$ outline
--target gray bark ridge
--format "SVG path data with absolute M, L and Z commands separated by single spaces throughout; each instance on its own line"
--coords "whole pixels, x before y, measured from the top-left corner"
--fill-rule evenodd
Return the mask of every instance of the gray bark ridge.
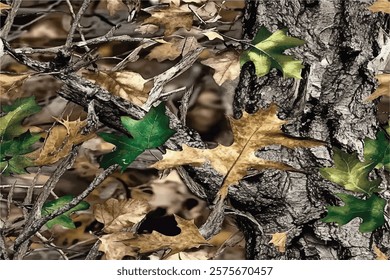
M 257 78 L 252 63 L 244 64 L 234 100 L 234 117 L 240 117 L 243 110 L 252 113 L 274 102 L 280 107 L 279 117 L 291 121 L 283 127 L 286 133 L 293 136 L 311 138 L 328 142 L 329 147 L 290 150 L 272 146 L 257 153 L 262 158 L 281 161 L 305 170 L 308 174 L 268 170 L 244 179 L 236 186 L 230 187 L 229 198 L 234 207 L 252 214 L 264 229 L 265 234 L 261 235 L 254 225 L 243 219 L 238 221 L 245 234 L 247 242 L 247 259 L 371 259 L 375 258 L 372 248 L 373 244 L 382 244 L 384 252 L 390 253 L 390 235 L 388 229 L 380 229 L 373 233 L 362 234 L 358 231 L 359 219 L 354 220 L 345 226 L 339 227 L 333 224 L 325 224 L 319 219 L 325 216 L 326 205 L 338 203 L 333 193 L 345 192 L 342 188 L 322 178 L 318 173 L 319 167 L 332 166 L 331 146 L 336 146 L 347 152 L 357 151 L 361 157 L 363 149 L 363 138 L 368 137 L 375 138 L 378 125 L 375 114 L 375 105 L 363 101 L 376 88 L 375 71 L 383 70 L 388 59 L 388 46 L 382 46 L 387 39 L 384 34 L 389 32 L 386 22 L 389 16 L 371 13 L 367 8 L 374 1 L 330 0 L 319 1 L 309 0 L 291 0 L 275 1 L 265 0 L 261 1 L 248 1 L 244 18 L 244 39 L 252 39 L 262 24 L 272 32 L 287 27 L 290 35 L 305 40 L 306 44 L 302 47 L 293 49 L 288 52 L 304 62 L 303 80 L 285 79 L 275 70 L 265 77 Z M 271 233 L 288 231 L 287 250 L 285 254 L 279 253 L 269 242 Z M 389 191 L 389 186 L 382 172 L 377 172 L 373 176 L 382 176 L 383 198 Z

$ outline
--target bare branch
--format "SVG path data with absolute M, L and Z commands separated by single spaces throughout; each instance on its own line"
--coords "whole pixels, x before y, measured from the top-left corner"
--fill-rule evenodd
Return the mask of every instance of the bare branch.
M 12 7 L 7 17 L 6 21 L 2 30 L 1 29 L 0 37 L 6 39 L 10 31 L 17 13 L 20 6 L 22 2 L 22 0 L 14 0 L 12 3 Z
M 79 25 L 80 20 L 82 16 L 88 7 L 91 1 L 92 0 L 84 0 L 79 10 L 74 19 L 70 29 L 68 35 L 65 45 L 65 47 L 68 51 L 70 49 L 73 41 L 74 34 L 76 30 Z

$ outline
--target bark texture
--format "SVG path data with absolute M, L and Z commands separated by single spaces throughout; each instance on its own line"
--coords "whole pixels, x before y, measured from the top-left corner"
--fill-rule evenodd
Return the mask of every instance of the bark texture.
M 389 54 L 387 16 L 371 13 L 367 8 L 374 1 L 338 0 L 288 0 L 274 1 L 264 0 L 260 1 L 248 1 L 244 19 L 244 39 L 252 39 L 260 26 L 264 25 L 273 32 L 282 28 L 288 28 L 290 35 L 303 39 L 307 43 L 302 47 L 294 49 L 289 53 L 304 61 L 303 80 L 285 79 L 276 70 L 265 77 L 257 78 L 252 64 L 248 63 L 243 67 L 239 83 L 234 100 L 234 115 L 239 118 L 243 110 L 252 113 L 274 102 L 280 107 L 279 117 L 291 120 L 284 128 L 287 134 L 300 137 L 307 137 L 325 141 L 329 146 L 304 150 L 288 150 L 275 146 L 258 152 L 259 157 L 281 161 L 305 170 L 308 174 L 268 170 L 241 181 L 238 186 L 231 187 L 229 195 L 232 206 L 253 215 L 263 228 L 265 233 L 271 233 L 288 231 L 287 252 L 283 254 L 278 253 L 272 245 L 268 244 L 270 237 L 260 233 L 254 225 L 246 220 L 238 220 L 247 238 L 247 258 L 252 259 L 374 259 L 372 245 L 382 243 L 386 252 L 390 247 L 390 237 L 388 226 L 373 233 L 362 234 L 358 231 L 359 219 L 341 227 L 319 221 L 325 214 L 327 204 L 336 203 L 334 193 L 344 192 L 342 188 L 323 179 L 318 172 L 318 168 L 332 165 L 331 146 L 336 146 L 348 152 L 356 151 L 362 156 L 364 137 L 374 138 L 378 127 L 374 104 L 362 101 L 376 88 L 374 75 L 379 71 L 384 69 Z M 382 176 L 383 197 L 389 198 L 389 185 L 383 173 L 378 172 L 372 176 Z

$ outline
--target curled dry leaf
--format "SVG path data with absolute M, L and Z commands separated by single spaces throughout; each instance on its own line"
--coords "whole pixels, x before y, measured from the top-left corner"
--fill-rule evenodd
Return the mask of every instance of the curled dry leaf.
M 180 9 L 176 7 L 170 7 L 166 9 L 161 9 L 151 12 L 152 16 L 144 20 L 144 24 L 155 24 L 161 26 L 162 24 L 165 28 L 164 36 L 172 35 L 177 29 L 182 28 L 189 30 L 191 29 L 193 21 L 193 16 L 191 12 L 187 12 Z
M 97 73 L 83 73 L 84 76 L 93 81 L 114 95 L 122 97 L 122 98 L 140 106 L 144 104 L 147 99 L 148 95 L 148 90 L 144 83 L 148 82 L 139 74 L 134 72 L 129 71 L 125 71 L 109 72 L 101 71 Z
M 286 249 L 287 232 L 283 232 L 279 233 L 278 232 L 274 234 L 272 234 L 272 238 L 269 242 L 269 243 L 274 245 L 280 253 L 285 253 Z
M 218 33 L 214 31 L 210 30 L 208 31 L 203 32 L 204 35 L 210 40 L 218 39 L 223 40 L 225 39 Z
M 240 70 L 239 55 L 232 51 L 229 51 L 215 57 L 210 58 L 201 62 L 201 63 L 214 69 L 215 71 L 213 77 L 215 81 L 218 85 L 222 85 L 225 81 L 230 80 L 234 80 L 239 76 Z
M 388 260 L 389 258 L 374 244 L 373 248 L 374 252 L 376 255 L 376 260 Z
M 208 243 L 199 232 L 198 228 L 196 226 L 193 221 L 183 219 L 178 216 L 174 215 L 178 226 L 181 230 L 180 234 L 173 236 L 167 236 L 155 231 L 150 234 L 142 234 L 134 236 L 135 237 L 122 243 L 132 247 L 139 248 L 139 254 L 155 252 L 161 250 L 165 250 L 170 249 L 170 252 L 163 258 L 166 258 L 182 251 L 193 248 L 197 248 L 203 245 L 208 245 Z
M 378 80 L 379 86 L 375 91 L 374 93 L 373 93 L 364 100 L 367 101 L 372 101 L 382 96 L 386 96 L 390 97 L 390 74 L 381 74 L 376 76 L 377 80 Z
M 17 74 L 13 75 L 9 74 L 1 74 L 0 72 L 0 100 L 5 100 L 12 99 L 12 90 L 17 88 L 21 86 L 24 81 L 30 76 L 26 74 Z
M 60 124 L 53 127 L 46 138 L 45 142 L 42 148 L 35 151 L 26 156 L 34 160 L 34 164 L 39 166 L 44 165 L 49 165 L 53 164 L 63 158 L 67 156 L 70 152 L 74 145 L 78 145 L 94 137 L 96 135 L 92 133 L 85 135 L 81 133 L 86 124 L 86 121 L 82 121 L 79 119 L 74 121 L 64 120 L 57 120 Z
M 230 118 L 230 122 L 234 138 L 234 143 L 230 146 L 225 146 L 219 145 L 213 149 L 201 149 L 193 148 L 183 145 L 183 151 L 174 151 L 168 150 L 162 160 L 150 166 L 161 170 L 183 165 L 199 166 L 207 162 L 211 164 L 214 169 L 224 176 L 224 180 L 220 192 L 223 198 L 226 196 L 228 186 L 238 183 L 239 180 L 247 174 L 249 168 L 253 168 L 259 170 L 273 168 L 283 170 L 294 170 L 293 168 L 285 164 L 278 162 L 266 160 L 259 158 L 255 155 L 256 151 L 270 145 L 280 145 L 289 148 L 301 147 L 306 148 L 322 145 L 322 142 L 313 140 L 306 140 L 289 137 L 281 131 L 281 126 L 287 122 L 279 119 L 276 114 L 277 106 L 273 104 L 268 108 L 260 110 L 252 115 L 244 113 L 242 118 L 238 120 Z
M 389 0 L 378 0 L 372 4 L 369 8 L 370 11 L 375 12 L 379 12 L 390 13 L 390 4 Z
M 142 220 L 149 210 L 149 204 L 144 200 L 139 200 L 134 199 L 126 200 L 119 200 L 111 198 L 103 204 L 98 204 L 94 206 L 94 213 L 96 220 L 104 224 L 104 232 L 109 233 L 118 232 L 124 229 L 132 226 Z

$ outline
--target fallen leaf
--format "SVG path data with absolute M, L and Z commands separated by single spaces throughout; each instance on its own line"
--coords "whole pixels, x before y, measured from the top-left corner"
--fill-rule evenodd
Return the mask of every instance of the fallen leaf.
M 156 33 L 159 29 L 160 28 L 156 25 L 152 24 L 146 24 L 139 26 L 135 31 L 140 33 L 143 34 L 152 34 Z
M 353 219 L 358 217 L 362 219 L 359 231 L 363 233 L 366 232 L 371 232 L 381 226 L 385 224 L 384 213 L 384 209 L 387 203 L 386 200 L 383 199 L 374 194 L 369 198 L 364 200 L 351 195 L 339 193 L 340 194 L 335 194 L 344 202 L 344 206 L 327 206 L 328 212 L 326 217 L 321 220 L 328 223 L 334 222 L 341 226 L 347 224 Z
M 174 215 L 178 226 L 181 230 L 180 234 L 173 236 L 167 236 L 155 231 L 150 234 L 144 234 L 136 235 L 129 240 L 122 242 L 125 244 L 132 247 L 139 248 L 139 253 L 141 254 L 155 252 L 161 250 L 165 250 L 169 249 L 171 251 L 163 257 L 166 258 L 182 251 L 193 248 L 197 248 L 203 245 L 208 245 L 208 243 L 199 232 L 198 228 L 196 226 L 193 221 L 183 219 L 178 216 Z
M 172 35 L 177 29 L 182 28 L 189 30 L 191 29 L 193 21 L 193 17 L 192 13 L 184 11 L 176 7 L 170 7 L 166 9 L 161 9 L 151 12 L 152 16 L 144 20 L 144 24 L 154 24 L 165 27 L 164 35 L 167 36 Z
M 390 13 L 390 2 L 387 0 L 378 0 L 372 4 L 369 8 L 370 11 L 375 12 L 379 12 Z
M 124 256 L 136 257 L 138 254 L 136 248 L 125 245 L 123 241 L 128 240 L 134 237 L 134 233 L 130 232 L 116 232 L 118 233 L 113 233 L 100 237 L 99 239 L 101 243 L 98 250 L 105 253 L 105 260 L 121 260 Z
M 160 0 L 160 3 L 163 4 L 172 4 L 178 7 L 180 6 L 180 0 Z
M 377 257 L 376 256 L 376 260 L 388 260 L 389 258 L 374 244 L 373 247 L 374 253 L 375 253 Z
M 390 97 L 390 74 L 380 74 L 382 75 L 377 75 L 376 78 L 378 80 L 379 86 L 372 94 L 365 99 L 365 101 L 372 101 L 382 96 L 386 96 Z
M 96 136 L 94 133 L 92 133 L 85 135 L 81 133 L 86 124 L 86 121 L 82 121 L 79 119 L 74 121 L 64 120 L 57 120 L 60 124 L 53 127 L 50 131 L 41 149 L 39 149 L 27 155 L 30 158 L 34 160 L 35 165 L 40 166 L 53 164 L 67 156 L 72 150 L 73 146 L 78 145 Z
M 279 232 L 272 234 L 272 239 L 268 242 L 271 244 L 272 244 L 276 247 L 279 252 L 284 253 L 285 253 L 286 249 L 287 232 Z
M 221 187 L 220 193 L 223 198 L 227 195 L 227 189 L 230 185 L 238 183 L 239 180 L 246 175 L 249 168 L 261 170 L 263 169 L 274 168 L 282 170 L 294 170 L 293 168 L 285 164 L 278 162 L 266 160 L 259 158 L 255 155 L 256 151 L 270 145 L 279 145 L 291 148 L 302 147 L 307 148 L 322 145 L 320 141 L 298 139 L 286 136 L 281 130 L 281 126 L 287 122 L 277 118 L 277 106 L 273 104 L 269 108 L 260 110 L 252 115 L 244 113 L 242 118 L 238 120 L 230 118 L 230 122 L 234 138 L 234 143 L 230 146 L 225 146 L 219 145 L 213 149 L 201 149 L 193 148 L 183 145 L 183 151 L 174 151 L 168 150 L 162 160 L 150 166 L 161 170 L 183 165 L 199 166 L 207 162 L 211 164 L 214 169 L 224 176 L 223 183 Z
M 225 81 L 229 80 L 233 80 L 237 78 L 240 73 L 240 69 L 239 56 L 233 51 L 229 51 L 203 61 L 201 63 L 214 69 L 215 71 L 213 77 L 215 81 L 218 85 L 222 85 Z
M 146 58 L 150 60 L 155 59 L 159 62 L 161 62 L 168 59 L 169 60 L 174 60 L 180 56 L 182 52 L 183 44 L 184 40 L 182 39 L 173 38 L 171 41 L 167 42 L 166 41 L 158 46 L 154 47 L 151 51 L 146 57 Z
M 0 89 L 1 99 L 6 100 L 8 100 L 10 96 L 12 98 L 11 94 L 12 90 L 17 88 L 21 86 L 22 84 L 30 75 L 24 74 L 17 74 L 13 75 L 9 74 L 1 74 L 0 72 Z
M 214 31 L 207 31 L 202 33 L 210 40 L 219 39 L 223 41 L 224 41 L 224 38 L 218 33 Z
M 144 200 L 137 200 L 133 199 L 127 200 L 119 200 L 111 198 L 103 204 L 98 204 L 94 206 L 94 213 L 96 220 L 104 224 L 103 232 L 109 233 L 118 232 L 124 229 L 132 226 L 142 220 L 149 210 L 150 208 L 148 203 Z
M 139 74 L 134 72 L 128 71 L 118 71 L 114 72 L 100 71 L 96 73 L 86 72 L 82 73 L 85 77 L 93 81 L 114 95 L 119 96 L 137 105 L 142 106 L 147 99 L 149 90 L 145 85 L 147 81 Z
M 118 11 L 126 8 L 125 4 L 121 1 L 123 0 L 106 0 L 107 2 L 107 9 L 109 12 L 110 16 L 111 16 L 115 15 Z

